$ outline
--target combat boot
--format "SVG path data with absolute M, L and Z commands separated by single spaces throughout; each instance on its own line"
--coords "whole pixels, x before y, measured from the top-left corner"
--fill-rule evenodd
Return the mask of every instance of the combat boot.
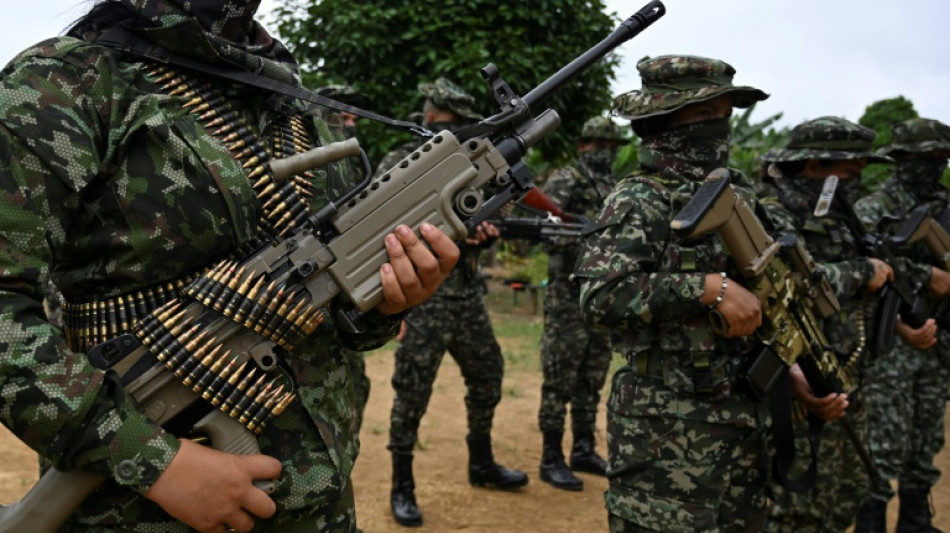
M 421 526 L 423 521 L 421 513 L 417 505 L 414 494 L 414 482 L 412 468 L 413 455 L 409 454 L 392 453 L 393 468 L 392 487 L 390 501 L 392 511 L 394 518 L 398 524 L 409 527 L 416 527 Z
M 472 485 L 483 487 L 489 485 L 502 490 L 515 490 L 527 485 L 529 479 L 525 472 L 508 469 L 494 462 L 491 443 L 490 434 L 482 435 L 468 435 L 466 439 L 469 450 L 469 480 Z
M 570 466 L 572 470 L 577 471 L 590 473 L 602 476 L 606 476 L 607 468 L 607 462 L 595 452 L 595 441 L 593 431 L 574 432 L 574 440 L 570 457 Z
M 562 449 L 562 432 L 543 432 L 543 449 L 540 470 L 540 476 L 542 480 L 559 489 L 574 491 L 583 491 L 583 483 L 566 465 Z
M 874 498 L 869 498 L 864 501 L 857 514 L 854 533 L 887 533 L 886 524 L 886 519 L 887 503 Z
M 899 512 L 896 533 L 942 533 L 932 525 L 932 514 L 929 499 L 929 491 L 923 490 L 900 490 L 899 495 Z

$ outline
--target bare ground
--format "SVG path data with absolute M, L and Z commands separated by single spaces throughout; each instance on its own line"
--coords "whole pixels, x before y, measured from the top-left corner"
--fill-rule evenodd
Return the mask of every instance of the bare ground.
M 580 473 L 585 483 L 584 492 L 567 492 L 554 489 L 537 478 L 541 450 L 541 433 L 536 429 L 541 377 L 536 365 L 508 371 L 504 384 L 504 395 L 494 422 L 494 450 L 497 461 L 509 467 L 527 471 L 532 481 L 521 492 L 509 493 L 471 487 L 467 481 L 467 451 L 465 443 L 464 386 L 457 366 L 447 356 L 440 371 L 428 412 L 423 419 L 420 431 L 420 446 L 415 455 L 416 496 L 424 515 L 424 526 L 415 530 L 421 532 L 468 531 L 473 533 L 504 532 L 573 532 L 606 531 L 606 515 L 603 504 L 604 479 Z M 391 468 L 390 456 L 385 447 L 388 436 L 388 419 L 392 396 L 389 380 L 393 366 L 392 344 L 367 357 L 367 371 L 372 381 L 372 390 L 361 435 L 362 452 L 353 475 L 360 527 L 367 533 L 406 532 L 391 519 L 388 502 Z M 37 465 L 34 454 L 4 429 L 0 429 L 0 503 L 8 503 L 22 496 L 36 480 Z M 950 532 L 950 482 L 945 475 L 934 491 L 935 525 Z M 599 452 L 605 453 L 604 414 L 601 408 L 597 435 Z M 937 466 L 944 472 L 950 471 L 950 452 L 945 448 L 938 457 Z M 892 529 L 897 513 L 895 501 L 888 511 Z M 511 339 L 499 338 L 504 350 L 510 350 Z M 494 323 L 506 320 L 508 315 L 493 314 Z

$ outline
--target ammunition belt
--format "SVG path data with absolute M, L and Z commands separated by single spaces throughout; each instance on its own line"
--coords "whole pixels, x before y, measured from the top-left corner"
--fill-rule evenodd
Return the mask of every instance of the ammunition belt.
M 194 275 L 190 277 L 141 290 L 132 294 L 118 296 L 114 298 L 83 303 L 72 303 L 66 300 L 63 305 L 63 315 L 64 331 L 68 345 L 74 352 L 87 353 L 90 348 L 127 332 L 140 320 L 176 297 L 181 290 L 193 281 Z
M 312 299 L 304 287 L 289 288 L 276 286 L 274 282 L 268 283 L 264 275 L 254 275 L 246 271 L 244 267 L 237 268 L 235 261 L 224 261 L 191 284 L 183 291 L 185 295 L 228 318 L 245 328 L 250 329 L 290 351 L 305 337 L 311 334 L 325 318 L 321 309 L 310 305 Z

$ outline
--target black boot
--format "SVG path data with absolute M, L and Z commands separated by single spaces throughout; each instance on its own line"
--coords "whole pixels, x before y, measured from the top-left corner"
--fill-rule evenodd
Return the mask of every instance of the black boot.
M 503 490 L 516 490 L 528 484 L 528 477 L 524 472 L 508 469 L 494 462 L 491 444 L 490 435 L 468 435 L 466 439 L 469 449 L 469 480 L 472 485 L 484 487 L 490 485 Z
M 577 491 L 583 490 L 583 482 L 574 475 L 565 463 L 563 452 L 561 447 L 562 441 L 562 432 L 543 432 L 543 450 L 540 468 L 540 476 L 542 480 L 559 489 Z
M 896 533 L 940 533 L 940 531 L 932 526 L 932 514 L 929 499 L 929 491 L 919 490 L 901 490 L 899 494 L 899 512 Z
M 571 464 L 571 469 L 575 471 L 586 472 L 602 476 L 606 476 L 607 468 L 607 462 L 595 452 L 595 439 L 592 431 L 574 432 L 574 440 L 570 458 Z
M 390 500 L 393 516 L 398 524 L 410 527 L 417 527 L 422 525 L 422 516 L 415 499 L 414 492 L 414 482 L 412 468 L 413 455 L 409 454 L 402 454 L 392 453 L 393 467 L 392 487 Z
M 864 501 L 857 514 L 854 533 L 887 533 L 886 524 L 886 519 L 887 503 L 873 498 L 869 498 Z

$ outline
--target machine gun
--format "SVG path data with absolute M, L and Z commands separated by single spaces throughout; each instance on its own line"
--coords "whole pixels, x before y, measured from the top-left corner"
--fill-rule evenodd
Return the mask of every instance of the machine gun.
M 472 228 L 532 188 L 532 177 L 521 159 L 528 149 L 560 125 L 556 111 L 548 110 L 535 116 L 533 109 L 556 89 L 666 14 L 664 5 L 654 0 L 621 24 L 611 34 L 523 97 L 516 95 L 493 64 L 482 69 L 500 112 L 458 133 L 442 131 L 376 180 L 371 180 L 366 157 L 354 139 L 269 163 L 276 183 L 292 175 L 348 157 L 362 157 L 367 179 L 357 188 L 325 206 L 288 237 L 275 239 L 243 259 L 213 265 L 174 299 L 137 322 L 132 331 L 93 347 L 88 356 L 95 366 L 117 372 L 130 400 L 154 421 L 183 438 L 205 435 L 215 449 L 241 454 L 259 453 L 255 435 L 294 398 L 291 392 L 264 380 L 300 341 L 315 330 L 332 300 L 337 327 L 359 332 L 362 315 L 383 300 L 378 270 L 387 259 L 383 238 L 401 223 L 415 229 L 427 221 L 458 241 Z M 0 533 L 53 533 L 105 478 L 87 472 L 50 469 L 21 501 L 0 509 Z M 273 491 L 273 482 L 261 482 L 261 490 Z
M 912 287 L 897 276 L 895 280 L 885 282 L 881 289 L 881 301 L 877 308 L 875 319 L 876 326 L 874 348 L 876 354 L 887 353 L 893 349 L 895 342 L 895 335 L 898 318 L 913 328 L 920 328 L 930 316 L 926 301 L 918 294 L 921 287 Z M 835 192 L 833 200 L 845 215 L 845 221 L 851 230 L 859 239 L 866 256 L 879 258 L 894 267 L 895 263 L 894 257 L 889 248 L 890 242 L 883 234 L 868 232 L 855 211 L 851 203 L 838 188 Z
M 727 169 L 718 169 L 710 174 L 688 203 L 674 218 L 670 226 L 680 237 L 693 237 L 716 230 L 745 279 L 745 285 L 761 302 L 764 318 L 762 326 L 756 332 L 764 347 L 743 374 L 743 378 L 752 396 L 760 400 L 769 394 L 792 365 L 798 364 L 816 395 L 822 397 L 832 393 L 846 393 L 854 390 L 854 379 L 841 367 L 824 334 L 819 320 L 841 309 L 828 282 L 817 269 L 813 259 L 800 240 L 791 235 L 775 240 L 769 235 L 751 208 L 731 187 L 731 175 Z M 840 420 L 873 482 L 883 483 L 864 443 L 846 416 Z M 722 333 L 728 332 L 729 323 L 714 309 L 710 314 L 713 328 Z M 777 454 L 773 466 L 780 480 L 791 463 L 791 458 Z M 788 481 L 787 486 L 794 491 L 808 487 L 807 482 Z M 813 469 L 816 443 L 813 439 Z

